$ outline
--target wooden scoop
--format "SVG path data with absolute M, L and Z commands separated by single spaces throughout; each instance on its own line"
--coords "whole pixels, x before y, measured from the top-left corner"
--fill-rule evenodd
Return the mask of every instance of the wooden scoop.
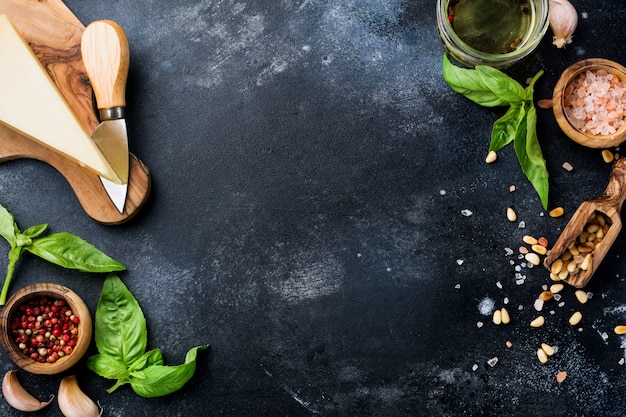
M 609 227 L 600 242 L 596 243 L 591 253 L 591 261 L 586 269 L 577 268 L 563 280 L 577 288 L 583 288 L 591 278 L 617 237 L 622 227 L 620 213 L 622 204 L 626 198 L 626 158 L 621 158 L 615 164 L 612 170 L 609 182 L 604 192 L 599 198 L 584 202 L 579 207 L 544 260 L 544 266 L 551 270 L 554 262 L 558 260 L 564 253 L 568 251 L 571 244 L 576 241 L 585 229 L 590 218 L 595 213 L 600 213 L 605 217 Z M 586 252 L 582 252 L 578 259 L 587 256 Z M 568 262 L 562 262 L 565 269 Z

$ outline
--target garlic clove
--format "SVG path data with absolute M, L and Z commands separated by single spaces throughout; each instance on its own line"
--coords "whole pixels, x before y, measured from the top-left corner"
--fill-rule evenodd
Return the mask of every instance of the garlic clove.
M 76 376 L 72 375 L 63 378 L 59 386 L 58 399 L 59 408 L 65 417 L 100 417 L 103 410 L 79 388 Z
M 10 370 L 4 375 L 2 386 L 2 392 L 5 399 L 12 407 L 20 411 L 27 412 L 32 412 L 40 410 L 49 404 L 54 399 L 54 395 L 51 395 L 49 401 L 45 402 L 40 401 L 24 389 L 18 379 L 15 371 Z
M 553 40 L 553 44 L 558 48 L 563 48 L 572 42 L 572 37 L 578 23 L 578 15 L 574 6 L 567 0 L 550 0 L 549 13 L 549 23 L 554 35 Z

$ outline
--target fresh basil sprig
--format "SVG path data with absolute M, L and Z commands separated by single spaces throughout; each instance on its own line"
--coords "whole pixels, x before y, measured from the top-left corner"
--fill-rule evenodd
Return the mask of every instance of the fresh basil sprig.
M 548 173 L 539 143 L 536 131 L 537 118 L 533 100 L 534 86 L 539 77 L 543 74 L 543 69 L 537 73 L 526 88 L 522 87 L 519 83 L 499 70 L 488 66 L 479 65 L 472 69 L 461 68 L 454 65 L 448 60 L 448 54 L 444 52 L 442 67 L 444 79 L 454 91 L 463 95 L 472 101 L 484 107 L 509 106 L 508 110 L 501 118 L 494 122 L 492 130 L 489 151 L 497 152 L 509 143 L 514 142 L 514 147 L 520 166 L 540 197 L 544 210 L 548 205 Z
M 177 366 L 165 366 L 160 348 L 146 352 L 147 340 L 146 321 L 140 306 L 134 296 L 116 275 L 110 273 L 104 283 L 102 293 L 97 305 L 95 317 L 95 342 L 99 353 L 88 358 L 87 367 L 100 376 L 118 381 L 106 391 L 111 393 L 124 384 L 130 384 L 134 392 L 140 396 L 148 398 L 164 396 L 179 390 L 194 375 L 198 350 L 207 349 L 208 345 L 196 346 L 188 351 L 184 363 Z
M 12 214 L 8 212 L 6 208 L 0 205 L 0 234 L 6 239 L 10 246 L 8 267 L 6 276 L 0 297 L 0 305 L 5 305 L 11 280 L 14 274 L 16 264 L 23 252 L 27 251 L 50 262 L 68 269 L 74 269 L 84 272 L 104 272 L 121 271 L 126 269 L 124 265 L 108 256 L 92 245 L 81 238 L 70 233 L 64 232 L 41 236 L 47 228 L 48 224 L 42 224 L 28 228 L 21 233 Z

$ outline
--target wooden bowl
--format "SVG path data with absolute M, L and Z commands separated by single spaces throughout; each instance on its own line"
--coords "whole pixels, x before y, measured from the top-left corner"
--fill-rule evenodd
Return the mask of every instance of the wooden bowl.
M 92 336 L 92 321 L 88 308 L 79 296 L 71 290 L 61 285 L 49 283 L 40 283 L 23 288 L 12 295 L 3 308 L 0 318 L 1 341 L 10 359 L 21 368 L 31 373 L 52 375 L 65 371 L 74 365 L 83 357 L 89 346 Z M 53 363 L 41 363 L 22 352 L 11 334 L 11 318 L 19 312 L 20 305 L 34 298 L 45 296 L 55 299 L 64 299 L 74 315 L 78 316 L 80 320 L 77 329 L 78 338 L 71 354 L 59 358 Z
M 626 68 L 619 64 L 609 60 L 597 58 L 583 60 L 576 63 L 567 68 L 562 74 L 554 88 L 553 97 L 553 111 L 557 122 L 564 133 L 571 139 L 584 146 L 594 148 L 607 148 L 617 146 L 626 139 L 626 123 L 617 130 L 614 134 L 606 135 L 595 135 L 589 132 L 584 133 L 572 125 L 564 110 L 564 92 L 568 85 L 579 75 L 589 70 L 594 71 L 602 69 L 617 76 L 626 84 Z

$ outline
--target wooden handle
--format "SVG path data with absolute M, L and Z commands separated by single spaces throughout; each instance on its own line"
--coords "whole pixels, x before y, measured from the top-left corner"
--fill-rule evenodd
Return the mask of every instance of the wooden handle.
M 121 26 L 114 21 L 106 20 L 93 21 L 87 26 L 82 36 L 81 45 L 82 58 L 96 98 L 98 109 L 108 109 L 126 106 L 125 92 L 130 60 L 129 46 L 127 37 Z
M 609 182 L 604 192 L 600 198 L 610 203 L 619 213 L 623 203 L 626 198 L 626 158 L 620 158 L 615 164 L 611 172 Z

